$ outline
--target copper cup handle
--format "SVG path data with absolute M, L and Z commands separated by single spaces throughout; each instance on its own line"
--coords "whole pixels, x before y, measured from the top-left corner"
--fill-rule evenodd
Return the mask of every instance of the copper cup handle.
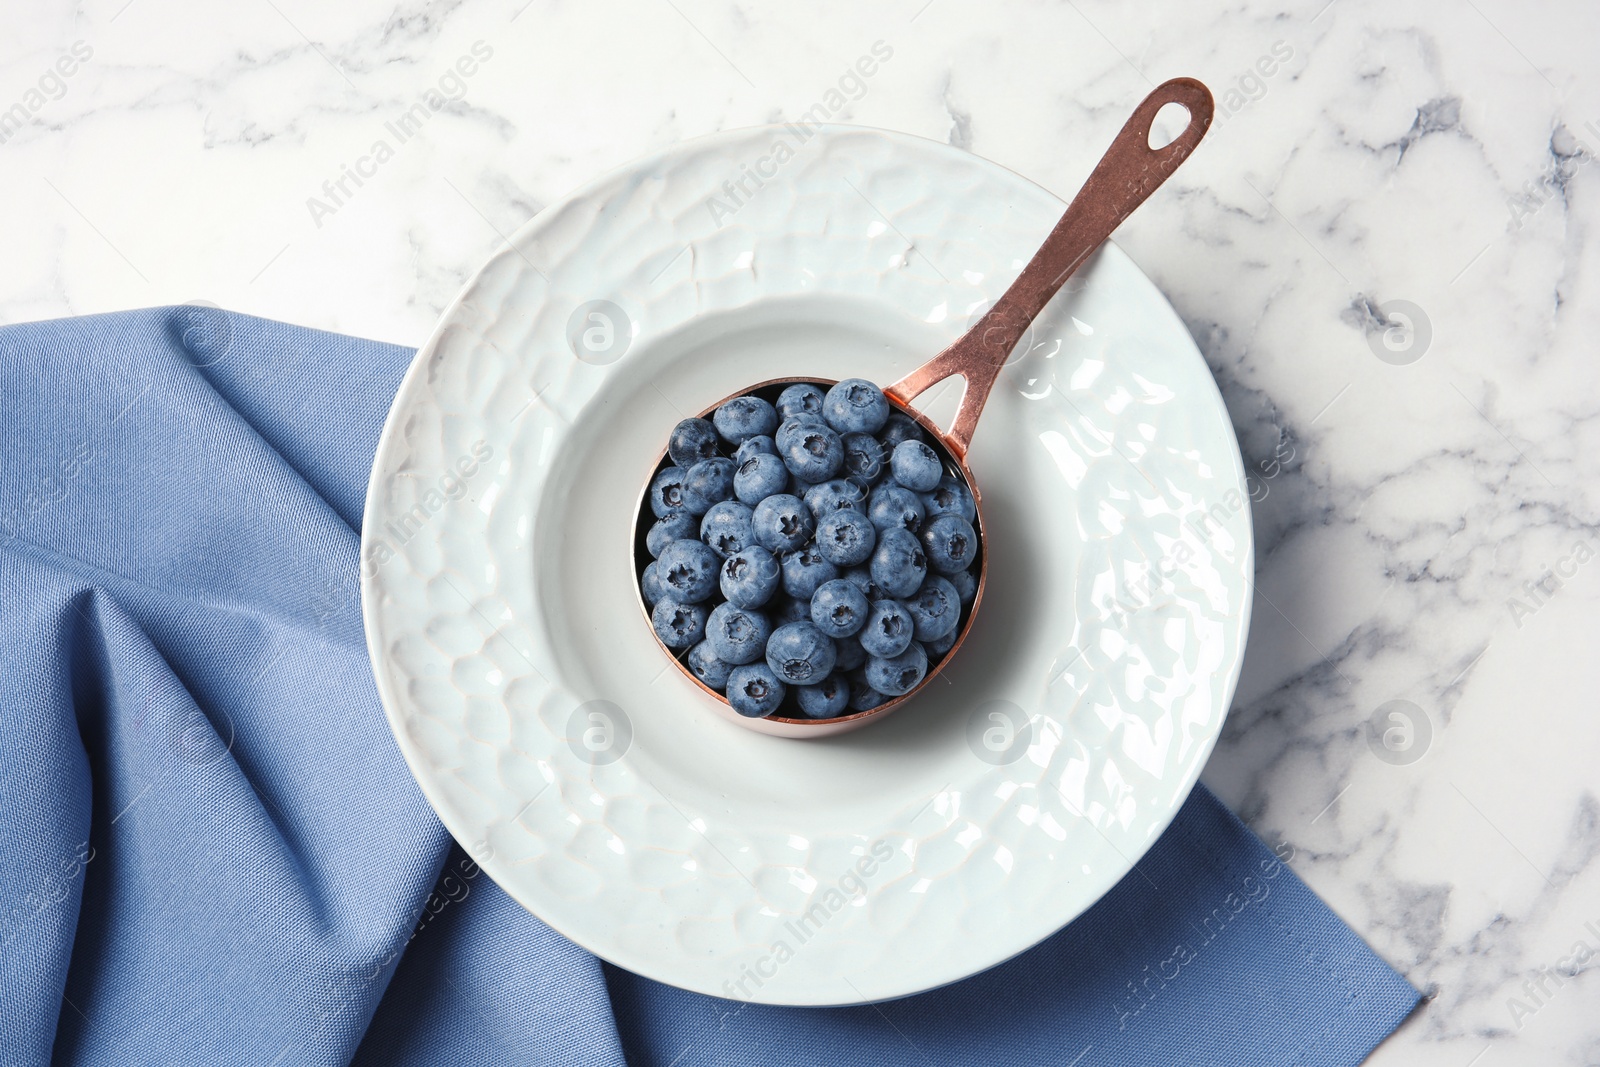
M 885 390 L 888 396 L 906 406 L 921 393 L 954 374 L 964 377 L 966 385 L 956 417 L 945 439 L 948 447 L 964 460 L 981 411 L 996 379 L 1017 342 L 1065 281 L 1145 199 L 1149 197 L 1194 150 L 1209 128 L 1213 117 L 1213 99 L 1205 85 L 1192 78 L 1175 78 L 1160 85 L 1140 103 L 1036 254 L 994 306 L 964 335 L 926 363 Z M 1149 132 L 1156 113 L 1167 103 L 1181 104 L 1189 113 L 1189 124 L 1172 142 L 1159 149 L 1149 148 Z

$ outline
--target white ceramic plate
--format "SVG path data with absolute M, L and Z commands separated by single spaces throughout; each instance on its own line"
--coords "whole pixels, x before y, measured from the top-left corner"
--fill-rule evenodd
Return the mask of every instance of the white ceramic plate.
M 930 141 L 863 128 L 825 127 L 805 139 L 779 127 L 736 131 L 675 146 L 608 175 L 538 215 L 468 283 L 410 368 L 388 417 L 368 490 L 362 548 L 364 617 L 380 695 L 402 752 L 446 826 L 513 897 L 571 940 L 629 970 L 691 990 L 772 1004 L 837 1005 L 900 997 L 969 976 L 1032 946 L 1075 918 L 1123 876 L 1170 822 L 1213 747 L 1237 678 L 1247 626 L 1252 548 L 1241 461 L 1220 396 L 1193 342 L 1163 297 L 1118 248 L 1107 245 L 1052 303 L 992 393 L 969 458 L 985 502 L 990 570 L 982 615 L 941 679 L 881 724 L 837 738 L 803 742 L 759 735 L 722 720 L 656 646 L 636 605 L 630 566 L 633 504 L 675 421 L 746 384 L 791 373 L 894 381 L 955 338 L 1010 282 L 1064 210 L 1055 196 L 994 164 Z M 919 405 L 947 425 L 961 385 L 951 382 Z

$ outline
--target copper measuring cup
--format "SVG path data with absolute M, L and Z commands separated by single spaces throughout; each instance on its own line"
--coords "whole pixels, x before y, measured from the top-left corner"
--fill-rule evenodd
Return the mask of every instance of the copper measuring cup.
M 1162 83 L 1139 104 L 1037 252 L 998 301 L 960 338 L 908 375 L 883 390 L 893 409 L 913 419 L 945 453 L 946 468 L 969 488 L 978 513 L 972 524 L 980 540 L 974 566 L 978 587 L 955 642 L 913 690 L 870 709 L 827 719 L 741 716 L 722 695 L 696 679 L 678 654 L 656 639 L 659 646 L 723 716 L 758 732 L 793 738 L 819 738 L 853 730 L 893 710 L 922 691 L 956 655 L 969 634 L 982 602 L 987 573 L 987 547 L 981 495 L 966 458 L 983 407 L 1014 346 L 1064 283 L 1138 206 L 1144 202 L 1196 148 L 1213 121 L 1213 99 L 1206 86 L 1193 78 L 1178 78 Z M 948 432 L 913 407 L 911 402 L 936 384 L 959 374 L 965 383 L 959 407 Z M 1149 147 L 1150 130 L 1157 113 L 1166 104 L 1180 104 L 1188 113 L 1188 123 L 1174 140 L 1160 148 Z M 636 512 L 635 576 L 651 561 L 643 538 L 653 517 L 648 504 L 649 486 L 664 464 L 655 465 L 646 480 Z M 730 399 L 798 382 L 810 382 L 824 388 L 837 383 L 829 379 L 800 376 L 761 382 L 712 404 L 699 414 L 704 419 Z M 648 624 L 651 612 L 635 582 L 638 602 Z

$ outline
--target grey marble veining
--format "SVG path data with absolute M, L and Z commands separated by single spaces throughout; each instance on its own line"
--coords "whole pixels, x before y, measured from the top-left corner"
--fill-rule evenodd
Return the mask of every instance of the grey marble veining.
M 714 0 L 580 4 L 533 0 L 319 4 L 296 0 L 219 7 L 186 0 L 22 1 L 0 54 L 0 148 L 9 252 L 0 262 L 0 320 L 13 321 L 193 300 L 396 342 L 418 344 L 469 273 L 520 223 L 594 174 L 683 137 L 796 116 L 819 102 L 853 60 L 881 39 L 894 55 L 832 118 L 912 132 L 971 149 L 1070 196 L 1139 97 L 1165 76 L 1194 74 L 1214 88 L 1222 113 L 1204 148 L 1117 237 L 1189 324 L 1224 393 L 1250 470 L 1259 559 L 1253 633 L 1234 711 L 1205 779 L 1271 844 L 1293 848 L 1293 868 L 1431 998 L 1371 1062 L 1427 1065 L 1600 1064 L 1600 721 L 1593 695 L 1600 686 L 1600 373 L 1595 358 L 1600 80 L 1592 72 L 1600 9 L 1571 0 L 1530 7 L 1499 0 L 1121 5 L 1105 0 L 843 4 L 772 10 Z

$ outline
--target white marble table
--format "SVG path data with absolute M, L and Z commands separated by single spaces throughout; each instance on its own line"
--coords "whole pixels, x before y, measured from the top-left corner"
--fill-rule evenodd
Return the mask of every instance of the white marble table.
M 1600 326 L 1600 204 L 1600 81 L 1591 72 L 1600 8 L 1574 0 L 1522 6 L 1507 0 L 1122 5 L 1109 0 L 788 4 L 785 14 L 712 0 L 375 2 L 139 0 L 15 1 L 0 50 L 1 320 L 18 321 L 195 300 L 328 329 L 416 345 L 470 271 L 539 208 L 606 168 L 684 137 L 802 114 L 879 40 L 893 56 L 835 118 L 946 139 L 1071 195 L 1131 107 L 1157 80 L 1197 75 L 1215 90 L 1225 114 L 1202 150 L 1118 239 L 1172 298 L 1221 383 L 1254 478 L 1259 587 L 1247 663 L 1231 722 L 1204 779 L 1381 953 L 1433 998 L 1371 1061 L 1383 1065 L 1600 1064 L 1600 719 L 1593 695 L 1600 686 L 1600 377 L 1590 329 Z

